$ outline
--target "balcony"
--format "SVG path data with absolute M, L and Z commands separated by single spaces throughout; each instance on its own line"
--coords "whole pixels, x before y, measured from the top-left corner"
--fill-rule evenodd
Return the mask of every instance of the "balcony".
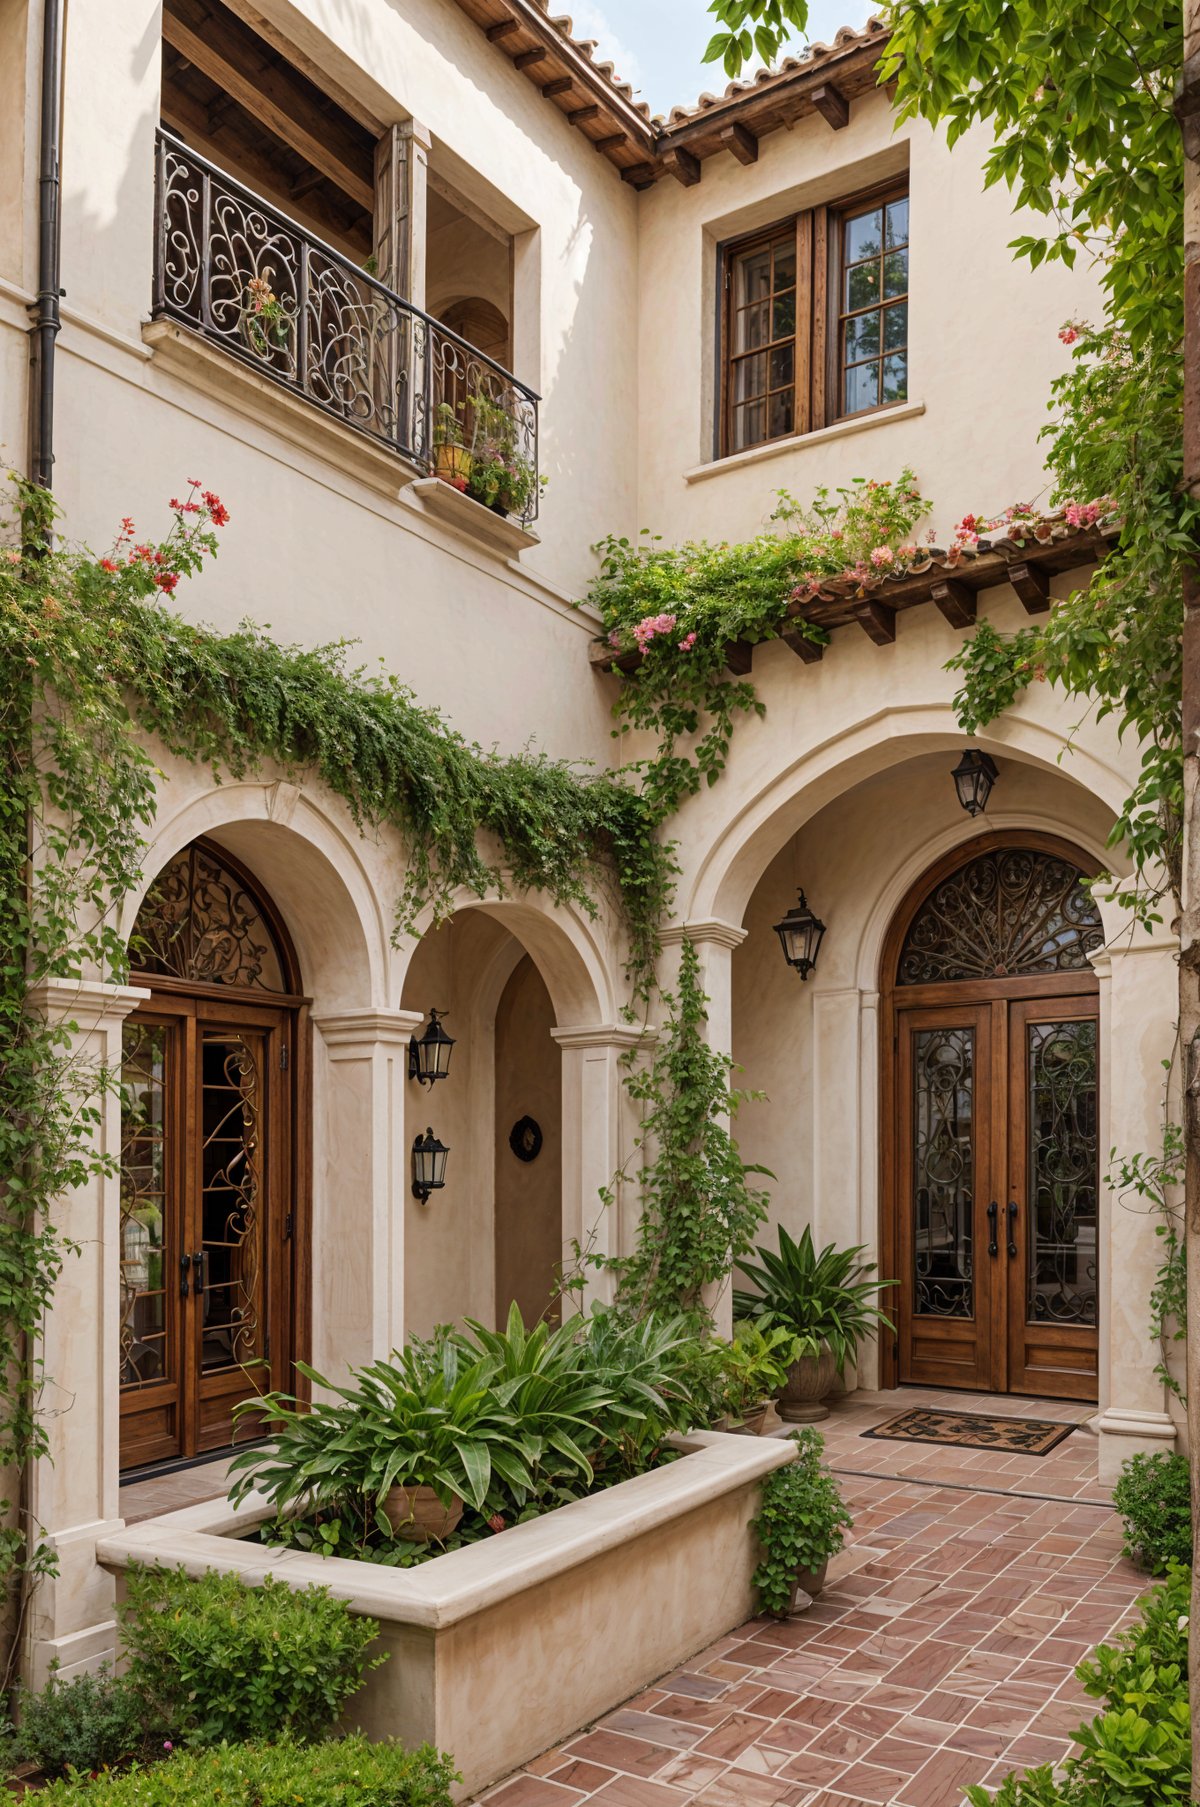
M 538 395 L 459 335 L 384 285 L 376 277 L 236 181 L 169 131 L 159 130 L 156 149 L 156 232 L 153 315 L 186 327 L 285 390 L 500 516 L 529 529 L 538 513 Z

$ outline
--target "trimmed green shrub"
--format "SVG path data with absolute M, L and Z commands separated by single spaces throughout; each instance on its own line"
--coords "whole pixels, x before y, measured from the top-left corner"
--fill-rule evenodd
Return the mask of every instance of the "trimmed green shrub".
M 448 1759 L 427 1746 L 411 1752 L 394 1743 L 372 1744 L 360 1735 L 305 1747 L 294 1743 L 224 1745 L 214 1750 L 180 1752 L 159 1763 L 91 1781 L 57 1781 L 37 1798 L 47 1807 L 80 1803 L 82 1807 L 214 1807 L 214 1802 L 239 1807 L 371 1807 L 450 1807 L 450 1786 L 457 1778 Z
M 1126 1462 L 1113 1492 L 1114 1502 L 1123 1519 L 1125 1530 L 1124 1552 L 1152 1574 L 1164 1574 L 1172 1562 L 1191 1564 L 1192 1556 L 1190 1478 L 1187 1458 L 1180 1454 L 1138 1454 Z
M 1090 1695 L 1104 1701 L 1108 1709 L 1075 1733 L 1082 1752 L 1068 1759 L 1058 1775 L 1050 1765 L 1008 1776 L 996 1794 L 979 1784 L 965 1789 L 972 1807 L 1185 1807 L 1191 1799 L 1190 1723 L 1187 1676 L 1191 1573 L 1186 1566 L 1172 1564 L 1168 1580 L 1142 1600 L 1142 1618 L 1111 1646 L 1103 1645 L 1075 1671 Z
M 332 1728 L 344 1704 L 385 1657 L 369 1661 L 365 1652 L 380 1630 L 376 1620 L 351 1615 L 348 1606 L 319 1587 L 298 1591 L 270 1578 L 261 1586 L 247 1587 L 236 1576 L 211 1572 L 192 1580 L 184 1570 L 133 1568 L 127 1574 L 127 1598 L 121 1615 L 130 1684 L 141 1692 L 164 1736 L 178 1742 L 205 1744 L 290 1737 L 300 1742 L 320 1738 Z
M 84 1673 L 64 1682 L 54 1671 L 40 1693 L 19 1687 L 14 1705 L 17 1725 L 5 1743 L 4 1756 L 10 1765 L 32 1763 L 52 1777 L 73 1769 L 86 1772 L 106 1768 L 143 1754 L 149 1734 L 145 1704 L 136 1688 L 125 1678 L 115 1676 L 107 1664 L 95 1673 Z

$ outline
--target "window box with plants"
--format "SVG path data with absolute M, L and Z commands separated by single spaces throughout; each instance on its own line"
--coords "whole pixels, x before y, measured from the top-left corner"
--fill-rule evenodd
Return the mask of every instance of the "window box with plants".
M 877 1302 L 880 1291 L 898 1282 L 874 1278 L 875 1266 L 862 1260 L 863 1246 L 841 1249 L 832 1244 L 818 1251 L 807 1225 L 798 1242 L 780 1225 L 777 1251 L 758 1244 L 754 1251 L 758 1262 L 738 1261 L 738 1270 L 753 1283 L 753 1290 L 735 1290 L 735 1312 L 769 1327 L 785 1329 L 798 1340 L 779 1402 L 780 1415 L 788 1422 L 813 1423 L 829 1415 L 824 1402 L 837 1376 L 844 1377 L 847 1362 L 854 1359 L 863 1340 L 878 1327 L 894 1328 Z

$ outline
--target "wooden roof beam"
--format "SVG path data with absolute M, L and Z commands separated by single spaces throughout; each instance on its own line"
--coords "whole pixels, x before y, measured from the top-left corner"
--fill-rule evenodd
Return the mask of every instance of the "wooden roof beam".
M 622 168 L 620 178 L 639 191 L 655 185 L 658 173 L 654 164 L 649 162 L 641 162 L 635 165 Z
M 873 599 L 865 599 L 855 604 L 854 617 L 875 645 L 892 645 L 896 638 L 895 612 Z
M 702 167 L 700 160 L 692 153 L 681 147 L 665 150 L 662 160 L 665 166 L 680 184 L 685 187 L 690 187 L 701 183 Z
M 539 46 L 520 53 L 513 58 L 513 68 L 521 72 L 546 60 L 549 52 L 543 47 Z
M 1022 562 L 1013 564 L 1009 571 L 1009 581 L 1029 614 L 1045 613 L 1050 609 L 1049 576 L 1044 569 Z
M 780 639 L 804 664 L 814 664 L 822 660 L 826 644 L 811 639 L 796 629 L 789 629 L 780 634 Z
M 567 117 L 569 124 L 577 127 L 598 117 L 602 111 L 600 105 L 594 102 L 568 112 Z
M 510 17 L 500 21 L 486 28 L 485 36 L 490 43 L 498 42 L 520 30 L 520 21 Z
M 825 83 L 813 89 L 809 97 L 813 106 L 834 130 L 840 130 L 849 123 L 850 113 L 849 99 L 832 83 Z
M 244 46 L 224 34 L 219 44 L 195 32 L 169 12 L 164 12 L 162 26 L 164 40 L 222 88 L 276 137 L 297 152 L 368 212 L 374 209 L 374 185 L 355 164 L 355 153 L 333 122 L 313 106 L 281 66 L 255 67 Z
M 551 98 L 569 92 L 574 86 L 574 78 L 568 75 L 553 78 L 542 86 L 540 92 L 544 98 Z
M 726 643 L 725 652 L 725 666 L 735 676 L 745 676 L 750 674 L 752 667 L 753 647 L 750 642 L 739 640 L 732 640 Z
M 735 121 L 723 127 L 720 132 L 721 143 L 742 165 L 752 165 L 757 161 L 759 152 L 759 141 L 753 132 L 743 125 Z
M 621 130 L 593 141 L 595 150 L 603 153 L 627 143 L 627 134 Z
M 959 579 L 946 578 L 934 582 L 931 587 L 931 598 L 948 623 L 954 628 L 962 628 L 975 624 L 977 616 L 977 594 Z

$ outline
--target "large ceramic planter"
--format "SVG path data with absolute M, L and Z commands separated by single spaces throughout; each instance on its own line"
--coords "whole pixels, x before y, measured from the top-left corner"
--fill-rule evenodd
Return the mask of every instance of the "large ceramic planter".
M 414 1542 L 443 1541 L 456 1529 L 463 1515 L 463 1502 L 454 1498 L 449 1506 L 444 1506 L 432 1487 L 421 1486 L 411 1489 L 396 1485 L 387 1494 L 383 1503 L 383 1510 L 393 1530 L 401 1539 Z
M 833 1385 L 836 1369 L 833 1353 L 826 1349 L 816 1356 L 805 1356 L 789 1367 L 787 1381 L 779 1400 L 779 1414 L 786 1422 L 804 1424 L 820 1422 L 830 1414 L 823 1402 Z
M 395 1736 L 411 1748 L 426 1742 L 450 1752 L 464 1780 L 455 1795 L 466 1800 L 596 1720 L 754 1615 L 757 1601 L 751 1578 L 760 1554 L 750 1524 L 760 1507 L 763 1478 L 795 1456 L 790 1445 L 780 1439 L 697 1433 L 673 1441 L 680 1459 L 484 1540 L 403 1569 L 246 1542 L 272 1513 L 270 1503 L 253 1493 L 237 1509 L 220 1499 L 145 1522 L 99 1540 L 99 1561 L 118 1573 L 136 1562 L 235 1573 L 252 1585 L 269 1575 L 299 1590 L 317 1584 L 381 1624 L 373 1653 L 389 1656 L 346 1707 L 344 1723 L 376 1739 Z

